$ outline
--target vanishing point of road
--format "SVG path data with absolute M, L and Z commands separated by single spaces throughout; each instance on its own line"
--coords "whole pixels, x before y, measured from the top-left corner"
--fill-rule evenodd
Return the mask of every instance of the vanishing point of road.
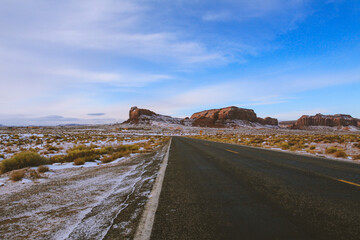
M 315 157 L 305 156 L 242 146 L 178 137 L 173 136 L 167 168 L 152 231 L 151 239 L 286 239 L 360 239 L 360 165 Z

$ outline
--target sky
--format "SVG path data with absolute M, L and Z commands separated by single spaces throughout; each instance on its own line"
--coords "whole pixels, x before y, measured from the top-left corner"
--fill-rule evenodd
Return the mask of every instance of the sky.
M 126 120 L 131 106 L 150 109 L 161 114 L 184 117 L 201 110 L 232 106 L 254 109 L 259 117 L 269 116 L 284 120 L 295 120 L 302 115 L 346 113 L 360 119 L 360 2 L 355 0 L 172 0 L 62 0 L 0 0 L 0 125 L 52 125 L 74 123 L 112 123 Z

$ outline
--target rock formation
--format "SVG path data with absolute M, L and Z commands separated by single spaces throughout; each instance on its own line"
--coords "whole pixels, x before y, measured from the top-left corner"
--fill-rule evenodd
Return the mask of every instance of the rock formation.
M 278 125 L 277 119 L 269 118 L 261 119 L 263 118 L 258 118 L 256 114 L 253 110 L 249 109 L 245 109 L 232 106 L 229 107 L 218 109 L 207 110 L 199 112 L 193 114 L 190 119 L 193 120 L 193 126 L 210 127 L 223 127 L 229 124 L 234 124 L 236 125 L 238 121 L 241 121 L 255 123 L 259 123 L 265 125 Z
M 129 112 L 129 119 L 123 123 L 138 124 L 149 124 L 155 121 L 156 122 L 161 122 L 173 124 L 181 124 L 182 119 L 178 118 L 173 118 L 169 116 L 161 115 L 147 109 L 141 109 L 135 106 L 131 108 Z
M 290 121 L 283 121 L 279 122 L 279 126 L 283 128 L 293 128 L 295 123 L 297 122 L 294 120 Z
M 262 118 L 258 118 L 258 122 L 263 125 L 270 125 L 277 126 L 278 124 L 278 120 L 275 118 L 267 117 L 263 119 Z
M 294 128 L 303 128 L 309 126 L 326 126 L 330 127 L 341 126 L 360 126 L 360 119 L 353 118 L 351 115 L 340 114 L 330 115 L 317 114 L 314 116 L 304 115 L 297 120 L 294 125 Z
M 232 106 L 233 107 L 229 107 L 218 109 L 207 110 L 195 113 L 189 118 L 187 117 L 183 119 L 175 118 L 168 116 L 161 115 L 149 110 L 145 109 L 141 109 L 136 107 L 132 107 L 129 112 L 129 119 L 123 123 L 138 124 L 149 124 L 160 123 L 179 124 L 187 126 L 215 127 L 228 127 L 247 126 L 256 124 L 278 126 L 278 120 L 274 118 L 266 117 L 268 118 L 259 118 L 253 110 L 249 109 L 245 109 Z

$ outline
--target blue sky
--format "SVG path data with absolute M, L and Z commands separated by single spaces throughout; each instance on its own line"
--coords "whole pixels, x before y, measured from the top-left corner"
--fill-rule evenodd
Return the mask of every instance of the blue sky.
M 360 118 L 360 5 L 359 1 L 331 0 L 261 0 L 226 0 L 218 1 L 176 0 L 172 1 L 152 0 L 66 0 L 62 1 L 48 0 L 1 0 L 0 8 L 0 124 L 11 125 L 77 123 L 107 123 L 126 120 L 130 106 L 148 108 L 159 113 L 181 117 L 188 116 L 196 111 L 232 105 L 254 109 L 260 117 L 270 116 L 285 120 L 297 119 L 304 114 L 314 114 L 320 112 L 326 114 L 347 113 Z

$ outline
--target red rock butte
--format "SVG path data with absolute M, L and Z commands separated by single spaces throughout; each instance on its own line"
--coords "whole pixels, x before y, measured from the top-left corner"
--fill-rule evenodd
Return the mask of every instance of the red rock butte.
M 360 127 L 360 119 L 354 118 L 350 115 L 342 114 L 329 115 L 317 114 L 314 116 L 304 115 L 297 120 L 294 125 L 295 128 L 302 128 L 308 126 L 326 126 L 330 127 L 341 126 L 353 126 Z
M 190 119 L 194 120 L 193 125 L 196 126 L 212 127 L 221 126 L 225 125 L 228 122 L 232 120 L 240 120 L 255 123 L 259 123 L 265 125 L 278 125 L 278 120 L 273 118 L 268 117 L 264 119 L 257 117 L 256 113 L 252 109 L 248 109 L 240 108 L 233 106 L 224 108 L 207 110 L 199 112 L 193 114 Z

